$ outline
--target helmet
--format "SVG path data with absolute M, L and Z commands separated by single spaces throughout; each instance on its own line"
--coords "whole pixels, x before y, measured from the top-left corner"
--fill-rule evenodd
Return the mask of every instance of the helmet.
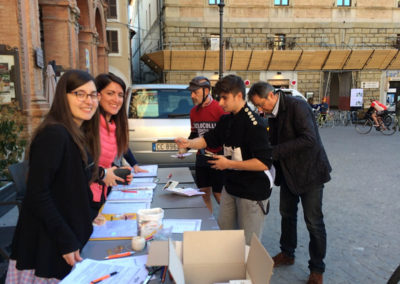
M 198 77 L 194 77 L 189 84 L 189 86 L 187 89 L 191 91 L 195 91 L 198 89 L 202 88 L 206 88 L 211 89 L 211 85 L 209 80 L 207 77 L 201 76 L 196 76 Z

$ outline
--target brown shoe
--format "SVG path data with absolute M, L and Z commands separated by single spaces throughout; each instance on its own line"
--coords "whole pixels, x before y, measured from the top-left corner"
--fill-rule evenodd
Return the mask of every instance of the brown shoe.
M 323 274 L 315 272 L 311 272 L 311 273 L 308 280 L 307 284 L 323 284 Z
M 294 257 L 290 257 L 285 254 L 282 252 L 280 252 L 280 253 L 273 257 L 274 265 L 274 267 L 276 267 L 288 265 L 293 265 L 294 263 Z

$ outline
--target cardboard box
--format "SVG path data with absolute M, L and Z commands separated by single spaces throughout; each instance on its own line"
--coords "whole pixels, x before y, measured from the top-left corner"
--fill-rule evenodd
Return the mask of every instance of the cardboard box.
M 155 241 L 150 244 L 147 266 L 169 266 L 169 270 L 177 284 L 211 284 L 221 282 L 229 282 L 229 280 L 250 279 L 253 284 L 264 284 L 269 283 L 272 275 L 273 265 L 273 260 L 255 235 L 253 235 L 250 247 L 247 253 L 244 234 L 244 230 L 223 230 L 219 231 L 206 231 L 184 232 L 182 242 L 175 242 L 175 248 L 172 241 Z

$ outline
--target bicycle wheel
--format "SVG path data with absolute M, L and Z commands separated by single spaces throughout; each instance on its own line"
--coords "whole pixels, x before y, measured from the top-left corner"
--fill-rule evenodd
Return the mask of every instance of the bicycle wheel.
M 368 134 L 372 129 L 373 125 L 371 120 L 369 119 L 362 119 L 364 120 L 359 120 L 355 122 L 355 128 L 358 133 L 363 134 Z
M 386 126 L 390 126 L 390 125 L 393 121 L 392 117 L 389 115 L 385 115 L 387 116 L 382 117 L 384 125 Z
M 382 134 L 387 135 L 392 135 L 396 132 L 397 128 L 397 120 L 395 117 L 393 120 L 391 116 L 387 116 L 385 119 L 384 124 L 384 128 L 382 125 L 381 130 Z M 389 118 L 391 119 L 388 119 Z

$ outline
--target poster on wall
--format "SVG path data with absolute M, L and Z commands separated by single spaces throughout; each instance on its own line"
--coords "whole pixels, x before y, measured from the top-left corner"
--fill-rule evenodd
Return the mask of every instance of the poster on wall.
M 13 56 L 9 55 L 0 55 L 0 103 L 8 103 L 15 99 L 15 94 L 13 78 L 11 77 L 12 71 L 11 69 L 14 67 L 14 60 Z
M 9 103 L 16 100 L 16 93 L 20 94 L 19 68 L 16 64 L 18 57 L 18 51 L 15 49 L 10 49 L 5 46 L 0 44 L 0 104 Z M 22 100 L 23 99 L 19 98 L 20 105 L 22 108 Z
M 350 107 L 362 107 L 363 105 L 363 89 L 351 89 Z
M 10 76 L 8 68 L 8 63 L 0 62 L 0 93 L 10 92 Z

